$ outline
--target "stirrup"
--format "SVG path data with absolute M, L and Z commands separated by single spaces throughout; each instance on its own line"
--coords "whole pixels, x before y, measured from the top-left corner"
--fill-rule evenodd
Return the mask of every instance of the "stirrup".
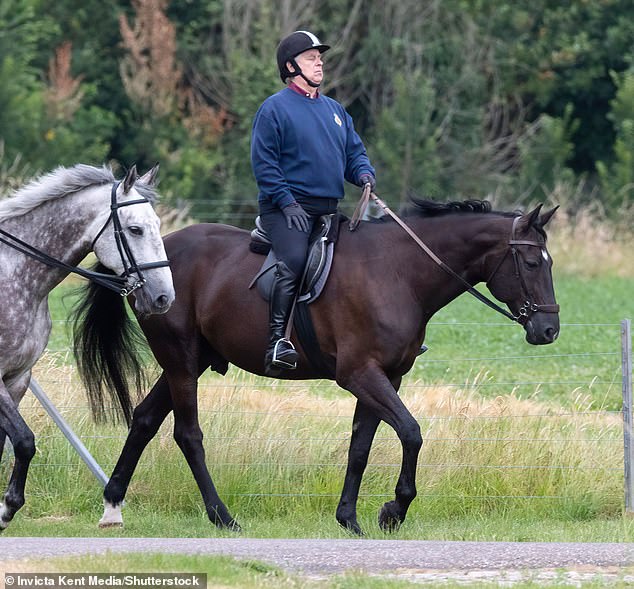
M 270 364 L 273 366 L 289 370 L 294 370 L 297 366 L 297 353 L 291 341 L 285 338 L 281 338 L 275 343 Z M 280 344 L 287 344 L 290 349 L 283 350 L 283 352 L 292 352 L 294 359 L 292 363 L 277 356 L 280 351 Z

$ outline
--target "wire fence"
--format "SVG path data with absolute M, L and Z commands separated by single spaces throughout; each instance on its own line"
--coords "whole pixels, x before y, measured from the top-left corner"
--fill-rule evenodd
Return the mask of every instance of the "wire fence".
M 462 355 L 445 351 L 442 337 L 436 343 L 438 354 L 422 355 L 399 389 L 402 398 L 420 424 L 425 440 L 418 467 L 419 497 L 437 500 L 575 502 L 580 497 L 619 509 L 623 507 L 624 468 L 623 412 L 621 395 L 622 359 L 618 324 L 567 324 L 561 329 L 577 333 L 557 349 L 541 348 L 536 352 L 518 355 L 513 341 L 501 355 L 470 354 L 469 334 L 482 328 L 473 324 L 435 323 L 433 331 L 451 330 L 463 342 Z M 289 382 L 263 379 L 232 369 L 226 378 L 205 374 L 199 385 L 200 418 L 213 475 L 230 482 L 224 495 L 239 498 L 335 498 L 345 473 L 354 399 L 330 381 Z M 110 473 L 127 434 L 125 426 L 94 425 L 90 420 L 67 347 L 50 348 L 35 370 L 38 381 L 105 471 Z M 34 399 L 26 397 L 21 411 L 36 434 L 40 450 L 33 461 L 31 477 L 37 478 L 43 471 L 59 470 L 74 474 L 84 468 L 78 456 L 65 449 L 66 441 Z M 392 430 L 381 425 L 375 439 L 361 497 L 389 498 L 401 465 L 400 444 Z M 169 418 L 142 460 L 147 476 L 168 486 L 187 469 L 171 438 L 172 423 Z M 507 324 L 486 324 L 498 338 L 507 339 Z M 5 452 L 2 471 L 6 474 L 11 452 Z

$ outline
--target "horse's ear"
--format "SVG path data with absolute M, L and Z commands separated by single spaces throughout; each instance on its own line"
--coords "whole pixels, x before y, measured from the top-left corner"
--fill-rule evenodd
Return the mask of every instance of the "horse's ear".
M 518 224 L 518 229 L 526 230 L 531 227 L 535 224 L 539 217 L 540 212 L 543 205 L 539 204 L 534 210 L 522 216 Z
M 138 177 L 136 166 L 135 163 L 128 171 L 124 179 L 123 184 L 123 190 L 124 194 L 127 194 L 133 186 L 136 181 L 137 181 Z
M 550 220 L 559 207 L 559 205 L 557 205 L 557 206 L 541 215 L 539 222 L 542 227 L 546 225 Z
M 146 185 L 151 187 L 155 187 L 157 182 L 157 178 L 159 170 L 159 164 L 157 163 L 147 172 L 143 176 L 139 177 L 138 181 Z

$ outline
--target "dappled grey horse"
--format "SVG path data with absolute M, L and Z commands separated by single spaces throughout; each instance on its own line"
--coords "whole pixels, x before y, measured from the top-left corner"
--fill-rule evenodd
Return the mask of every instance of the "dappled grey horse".
M 139 178 L 133 165 L 123 181 L 116 181 L 110 169 L 79 164 L 69 168 L 60 167 L 22 187 L 10 198 L 0 202 L 0 382 L 0 457 L 7 435 L 13 447 L 15 461 L 8 488 L 0 508 L 0 530 L 4 529 L 24 503 L 24 491 L 29 464 L 35 452 L 34 435 L 19 413 L 18 406 L 28 387 L 33 367 L 44 351 L 52 328 L 47 295 L 72 271 L 124 295 L 135 292 L 135 311 L 142 316 L 167 312 L 174 299 L 174 288 L 160 232 L 160 221 L 152 206 L 156 198 L 154 187 L 158 166 Z M 76 267 L 91 250 L 116 275 L 106 276 Z

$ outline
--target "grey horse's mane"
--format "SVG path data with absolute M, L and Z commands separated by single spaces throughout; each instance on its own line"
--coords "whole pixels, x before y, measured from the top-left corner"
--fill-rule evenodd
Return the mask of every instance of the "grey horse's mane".
M 78 164 L 69 168 L 61 166 L 48 173 L 38 177 L 16 191 L 12 197 L 0 202 L 0 221 L 25 214 L 44 203 L 90 187 L 113 183 L 115 179 L 111 168 L 104 166 L 100 168 L 83 164 Z
M 19 216 L 25 214 L 42 204 L 91 187 L 114 183 L 115 179 L 112 169 L 108 166 L 97 167 L 84 164 L 77 164 L 69 168 L 61 166 L 46 174 L 35 179 L 16 191 L 11 198 L 0 201 L 0 221 Z M 134 186 L 140 194 L 152 203 L 156 202 L 156 192 L 150 187 L 140 183 Z

